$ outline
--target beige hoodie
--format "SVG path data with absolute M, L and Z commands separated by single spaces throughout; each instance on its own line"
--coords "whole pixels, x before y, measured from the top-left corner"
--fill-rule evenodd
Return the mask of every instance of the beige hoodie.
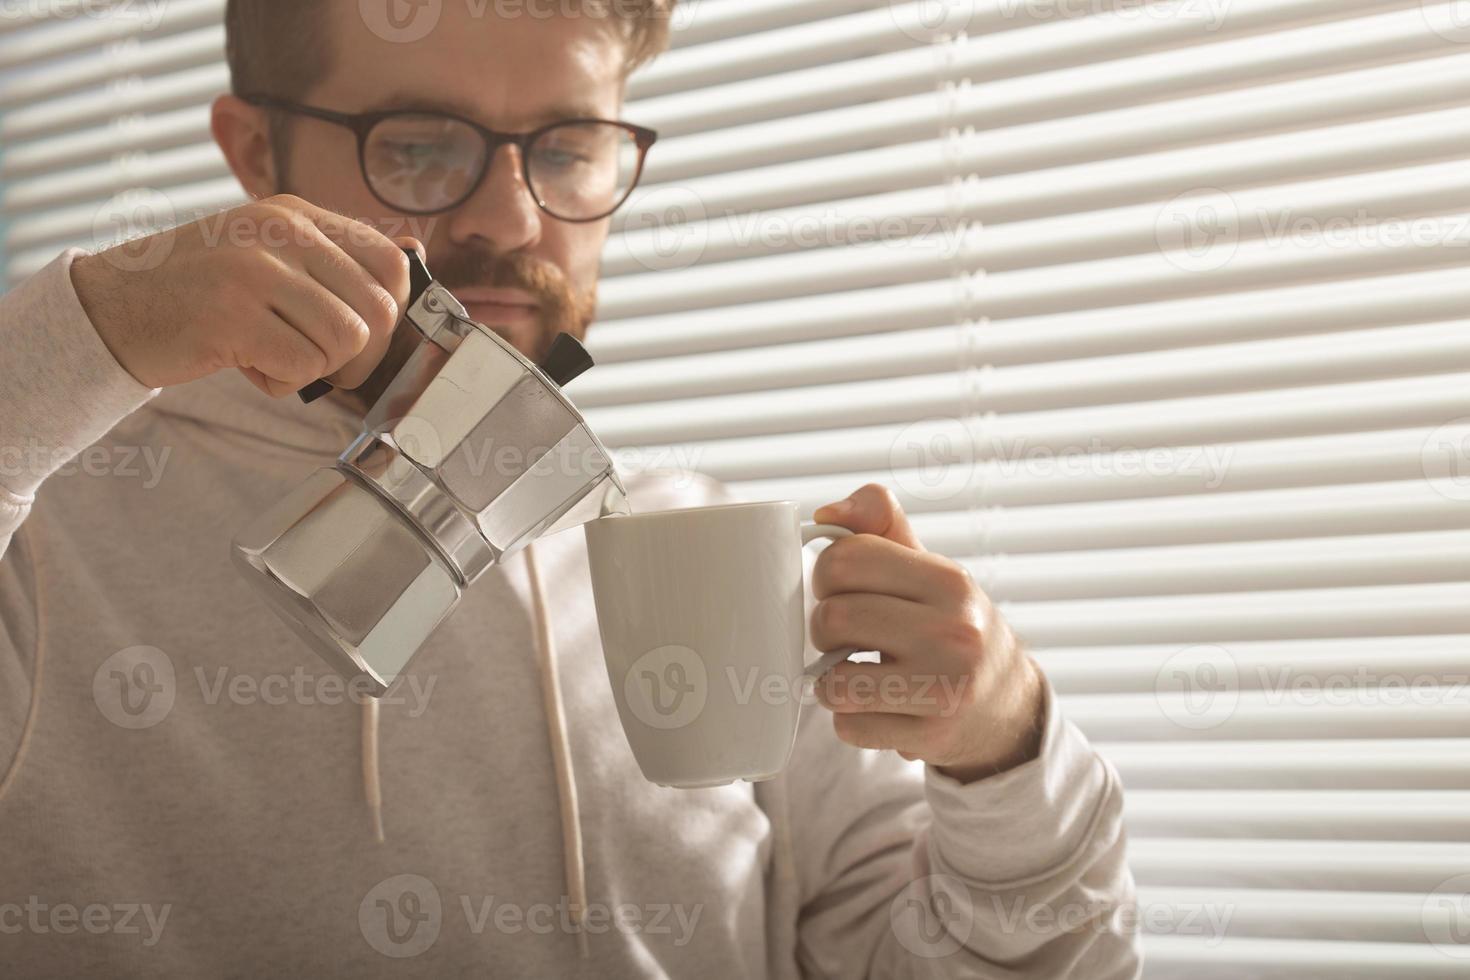
M 286 976 L 1123 978 L 1139 972 L 1117 778 L 1048 700 L 1041 758 L 968 787 L 888 752 L 853 749 L 836 739 L 826 710 L 807 706 L 789 770 L 770 781 L 693 791 L 657 787 L 642 778 L 620 727 L 601 657 L 581 531 L 550 536 L 479 579 L 380 705 L 362 704 L 254 596 L 227 560 L 233 532 L 349 443 L 356 421 L 339 405 L 267 399 L 233 372 L 158 393 L 139 386 L 103 347 L 70 287 L 70 252 L 0 300 L 0 958 L 5 977 Z M 636 510 L 728 500 L 718 483 L 683 474 L 630 479 Z

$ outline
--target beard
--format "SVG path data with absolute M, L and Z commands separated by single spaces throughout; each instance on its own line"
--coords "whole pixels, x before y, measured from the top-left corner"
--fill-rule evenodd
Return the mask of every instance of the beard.
M 494 331 L 518 349 L 529 360 L 539 365 L 557 336 L 564 331 L 583 341 L 596 312 L 596 283 L 582 290 L 575 287 L 558 267 L 520 252 L 499 255 L 486 249 L 459 249 L 439 253 L 429 267 L 434 279 L 452 292 L 459 287 L 521 289 L 531 296 L 538 308 L 532 335 L 516 343 L 501 330 Z M 375 370 L 357 389 L 334 389 L 332 397 L 365 416 L 396 376 L 396 371 Z M 379 368 L 387 368 L 388 364 L 402 365 L 423 338 L 417 331 L 400 323 Z
M 538 308 L 531 336 L 517 338 L 515 345 L 530 361 L 539 364 L 558 335 L 563 332 L 571 334 L 579 341 L 584 340 L 595 313 L 596 303 L 596 284 L 579 289 L 559 267 L 521 252 L 498 254 L 488 249 L 466 248 L 447 249 L 434 256 L 431 272 L 437 280 L 452 292 L 461 287 L 519 289 L 530 295 Z

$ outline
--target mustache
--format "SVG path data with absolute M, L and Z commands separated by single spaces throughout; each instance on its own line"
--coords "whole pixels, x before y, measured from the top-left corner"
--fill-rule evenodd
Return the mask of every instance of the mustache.
M 545 356 L 558 332 L 568 332 L 579 340 L 583 340 L 595 315 L 597 291 L 595 282 L 584 291 L 577 288 L 560 267 L 522 252 L 501 253 L 486 248 L 454 248 L 435 253 L 432 266 L 434 277 L 452 292 L 458 287 L 476 287 L 515 289 L 524 290 L 538 306 L 537 317 L 538 325 L 534 339 L 522 339 L 530 347 L 521 351 L 537 363 Z
M 434 277 L 452 291 L 458 287 L 479 286 L 522 290 L 535 297 L 543 308 L 564 309 L 571 305 L 571 289 L 562 271 L 555 266 L 520 252 L 500 254 L 483 250 L 457 250 L 435 257 Z

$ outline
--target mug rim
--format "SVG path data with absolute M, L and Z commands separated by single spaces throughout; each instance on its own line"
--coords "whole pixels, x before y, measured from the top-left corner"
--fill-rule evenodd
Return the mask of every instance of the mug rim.
M 630 514 L 609 515 L 598 520 L 607 521 L 626 522 L 688 514 L 705 513 L 733 510 L 745 510 L 767 508 L 775 506 L 788 507 L 795 510 L 797 504 L 792 500 L 780 499 L 767 501 L 747 501 L 721 504 L 699 505 L 646 512 L 637 512 Z

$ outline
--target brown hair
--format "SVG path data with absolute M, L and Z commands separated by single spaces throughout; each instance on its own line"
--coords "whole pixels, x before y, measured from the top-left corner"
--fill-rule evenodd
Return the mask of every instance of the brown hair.
M 226 54 L 235 95 L 264 94 L 291 100 L 301 100 L 329 71 L 332 52 L 327 0 L 228 0 L 225 14 Z M 678 0 L 571 0 L 571 6 L 593 16 L 611 16 L 626 41 L 624 78 L 662 52 L 669 46 L 671 18 Z M 282 114 L 272 113 L 272 140 L 279 152 L 282 147 L 286 120 Z M 539 0 L 510 0 L 518 8 L 535 5 Z
M 225 16 L 226 52 L 234 93 L 267 93 L 284 98 L 300 98 L 325 76 L 330 49 L 325 0 L 228 0 Z M 592 15 L 614 17 L 627 43 L 624 77 L 667 50 L 670 38 L 670 22 L 678 0 L 573 0 L 571 5 Z M 518 8 L 535 0 L 512 0 Z

